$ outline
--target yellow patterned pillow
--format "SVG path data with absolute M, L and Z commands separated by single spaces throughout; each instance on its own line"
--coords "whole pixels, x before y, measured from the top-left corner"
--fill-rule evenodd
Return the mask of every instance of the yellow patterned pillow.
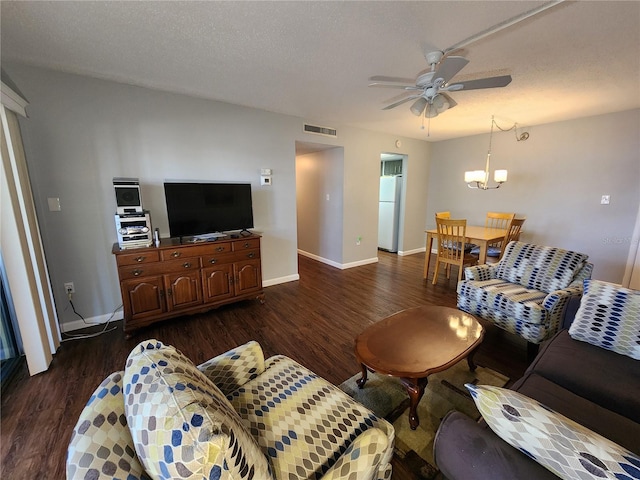
M 640 479 L 640 457 L 624 448 L 556 412 L 549 409 L 538 402 L 517 392 L 493 386 L 466 384 L 483 418 L 494 432 L 501 438 L 524 453 L 561 478 L 569 480 L 613 478 L 628 479 Z
M 155 479 L 220 479 L 225 472 L 235 479 L 254 478 L 267 479 L 272 478 L 268 461 L 242 423 L 241 419 L 219 389 L 183 355 L 174 348 L 152 339 L 142 342 L 132 351 L 127 360 L 124 378 L 125 411 L 137 454 L 148 473 Z

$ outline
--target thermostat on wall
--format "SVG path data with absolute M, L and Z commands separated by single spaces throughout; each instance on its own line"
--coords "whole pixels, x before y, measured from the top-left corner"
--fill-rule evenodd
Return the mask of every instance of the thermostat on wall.
M 262 168 L 261 171 L 261 185 L 271 185 L 271 181 L 272 169 L 268 168 Z

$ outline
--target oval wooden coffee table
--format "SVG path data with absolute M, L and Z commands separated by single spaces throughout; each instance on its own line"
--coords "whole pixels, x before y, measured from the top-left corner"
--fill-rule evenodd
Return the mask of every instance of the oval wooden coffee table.
M 399 312 L 376 323 L 365 330 L 355 340 L 355 354 L 362 367 L 362 376 L 357 382 L 359 388 L 363 388 L 367 380 L 367 370 L 399 378 L 406 389 L 410 399 L 409 423 L 412 429 L 416 429 L 419 424 L 417 413 L 417 406 L 424 393 L 429 375 L 445 370 L 466 357 L 470 370 L 474 371 L 476 367 L 472 359 L 484 336 L 484 328 L 474 317 L 456 309 L 442 306 L 423 306 Z

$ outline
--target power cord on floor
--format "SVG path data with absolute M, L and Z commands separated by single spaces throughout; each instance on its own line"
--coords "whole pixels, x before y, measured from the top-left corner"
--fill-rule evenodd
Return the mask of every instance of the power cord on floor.
M 93 338 L 103 334 L 117 329 L 116 325 L 110 328 L 109 327 L 110 323 L 115 315 L 124 305 L 121 304 L 113 311 L 111 315 L 104 324 L 104 327 L 99 331 L 94 333 L 88 334 L 72 334 L 65 332 L 61 332 L 63 336 L 62 342 L 74 340 L 83 339 Z M 70 293 L 68 296 L 69 303 L 73 311 L 87 326 L 100 325 L 100 322 L 87 322 L 85 318 L 81 314 L 77 312 L 71 298 Z

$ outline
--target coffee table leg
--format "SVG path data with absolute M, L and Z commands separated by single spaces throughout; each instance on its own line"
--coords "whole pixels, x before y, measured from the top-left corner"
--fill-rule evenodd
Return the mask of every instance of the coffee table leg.
M 359 388 L 362 389 L 367 381 L 367 377 L 368 373 L 367 368 L 364 364 L 361 364 L 362 373 L 362 377 L 356 381 Z
M 477 366 L 474 361 L 473 358 L 479 347 L 479 345 L 471 351 L 467 357 L 467 361 L 470 371 L 473 372 L 476 370 Z
M 417 413 L 417 407 L 419 402 L 423 395 L 428 382 L 427 378 L 417 379 L 413 379 L 401 378 L 402 383 L 406 389 L 410 399 L 409 422 L 411 429 L 414 430 L 419 426 L 419 419 Z

